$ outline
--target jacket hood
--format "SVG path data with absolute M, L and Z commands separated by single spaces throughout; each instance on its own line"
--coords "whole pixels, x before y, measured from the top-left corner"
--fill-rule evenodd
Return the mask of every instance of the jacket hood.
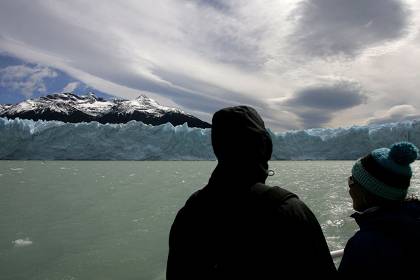
M 216 112 L 213 117 L 212 122 L 212 129 L 211 136 L 213 149 L 218 161 L 218 165 L 213 173 L 210 181 L 214 182 L 222 180 L 236 182 L 239 184 L 247 183 L 252 184 L 258 182 L 265 182 L 268 175 L 268 161 L 271 157 L 272 151 L 272 141 L 270 135 L 265 126 L 264 122 L 255 109 L 247 106 L 238 106 L 225 108 Z
M 211 137 L 214 152 L 219 162 L 249 162 L 266 162 L 271 158 L 272 150 L 272 141 L 268 132 L 262 119 L 255 109 L 247 106 L 236 106 L 222 109 L 215 113 L 212 120 L 212 130 Z

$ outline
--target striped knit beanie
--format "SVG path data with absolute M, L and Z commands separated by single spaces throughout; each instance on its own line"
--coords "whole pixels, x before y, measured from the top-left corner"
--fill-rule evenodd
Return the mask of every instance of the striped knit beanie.
M 390 149 L 386 148 L 381 148 L 374 150 L 370 153 L 356 162 L 352 169 L 352 175 L 355 181 L 368 191 L 373 194 L 389 200 L 403 200 L 405 199 L 412 175 L 410 164 L 417 159 L 419 150 L 416 146 L 408 142 L 400 142 L 392 145 Z

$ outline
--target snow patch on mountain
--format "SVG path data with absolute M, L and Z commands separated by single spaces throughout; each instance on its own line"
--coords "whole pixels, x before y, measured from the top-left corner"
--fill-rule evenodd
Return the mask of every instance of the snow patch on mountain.
M 55 120 L 74 123 L 81 122 L 97 121 L 101 123 L 126 123 L 131 120 L 141 121 L 148 124 L 157 125 L 169 122 L 175 125 L 186 123 L 190 126 L 204 128 L 210 127 L 210 124 L 202 121 L 197 118 L 178 109 L 164 106 L 144 95 L 140 96 L 134 100 L 128 100 L 118 99 L 106 100 L 102 98 L 98 98 L 95 94 L 91 93 L 81 96 L 70 93 L 61 93 L 59 94 L 49 95 L 35 99 L 30 99 L 19 103 L 15 105 L 3 105 L 0 109 L 0 117 L 29 119 L 36 120 Z
M 78 110 L 84 113 L 94 116 L 102 115 L 108 113 L 114 109 L 121 113 L 132 113 L 136 111 L 146 112 L 148 114 L 160 116 L 166 113 L 171 112 L 186 113 L 178 109 L 162 106 L 154 100 L 142 95 L 134 100 L 121 100 L 123 99 L 106 100 L 96 97 L 92 92 L 87 95 L 80 96 L 70 93 L 61 93 L 53 95 L 48 95 L 35 100 L 30 99 L 2 109 L 8 110 L 9 113 L 16 114 L 33 110 L 41 110 L 49 109 L 56 112 L 67 113 L 74 110 Z

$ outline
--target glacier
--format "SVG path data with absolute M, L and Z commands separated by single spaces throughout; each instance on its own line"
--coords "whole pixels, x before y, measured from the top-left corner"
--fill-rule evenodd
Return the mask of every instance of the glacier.
M 29 120 L 0 118 L 0 159 L 21 160 L 215 160 L 211 144 L 211 129 L 190 128 L 186 124 L 175 127 L 169 123 L 157 126 L 148 125 L 134 120 L 124 124 L 101 124 L 97 122 L 67 123 L 56 121 L 35 121 Z M 279 133 L 270 131 L 273 142 L 273 151 L 272 160 L 354 160 L 379 147 L 389 147 L 392 143 L 400 141 L 409 141 L 420 147 L 420 120 L 395 123 L 365 126 L 356 126 L 345 128 L 324 128 L 290 131 Z

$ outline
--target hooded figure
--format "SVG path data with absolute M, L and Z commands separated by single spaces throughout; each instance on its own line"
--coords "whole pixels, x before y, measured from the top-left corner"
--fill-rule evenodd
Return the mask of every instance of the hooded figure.
M 240 106 L 222 109 L 214 114 L 212 122 L 212 144 L 218 163 L 206 186 L 192 195 L 177 215 L 171 229 L 169 241 L 169 253 L 167 267 L 167 279 L 279 279 L 287 275 L 300 276 L 309 275 L 330 275 L 336 272 L 331 256 L 320 226 L 312 212 L 295 194 L 278 187 L 270 187 L 264 184 L 268 174 L 268 161 L 271 157 L 272 149 L 272 141 L 262 119 L 254 109 L 246 106 Z

